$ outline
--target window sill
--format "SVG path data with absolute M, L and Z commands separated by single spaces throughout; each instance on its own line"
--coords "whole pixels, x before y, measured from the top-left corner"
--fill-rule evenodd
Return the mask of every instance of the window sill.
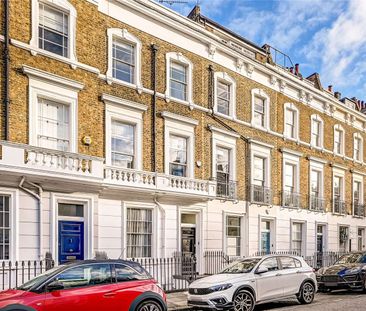
M 268 133 L 269 131 L 270 133 L 270 129 L 268 127 L 264 127 L 253 123 L 251 123 L 252 128 L 260 130 Z
M 115 84 L 123 86 L 133 89 L 134 89 L 140 94 L 142 94 L 143 91 L 147 93 L 151 93 L 146 91 L 148 90 L 146 89 L 144 89 L 142 85 L 131 83 L 121 80 L 115 78 L 111 76 L 99 74 L 99 77 L 107 82 L 108 86 L 109 85 Z
M 231 115 L 227 115 L 219 112 L 215 110 L 214 109 L 214 114 L 219 117 L 221 117 L 227 119 L 231 121 L 235 121 L 236 119 L 236 117 Z
M 40 55 L 48 57 L 70 65 L 71 68 L 74 69 L 80 68 L 91 72 L 96 74 L 100 73 L 99 69 L 79 62 L 75 59 L 73 59 L 61 56 L 58 55 L 39 48 L 38 47 L 34 47 L 30 45 L 20 41 L 13 39 L 11 39 L 11 43 L 15 46 L 29 51 L 33 56 Z

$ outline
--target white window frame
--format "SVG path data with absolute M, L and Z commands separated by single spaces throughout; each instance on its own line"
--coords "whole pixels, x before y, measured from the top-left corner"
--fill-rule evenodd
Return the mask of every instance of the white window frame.
M 19 260 L 19 233 L 20 235 L 19 226 L 19 190 L 10 188 L 0 188 L 0 196 L 9 196 L 9 212 L 10 210 L 9 219 L 10 234 L 9 237 L 9 259 L 5 260 L 0 260 L 6 262 L 11 261 L 15 261 Z
M 240 136 L 238 134 L 231 132 L 212 126 L 209 127 L 212 133 L 212 178 L 215 179 L 217 178 L 217 163 L 216 159 L 217 155 L 217 147 L 225 148 L 229 150 L 229 164 L 230 162 L 229 171 L 229 179 L 232 181 L 236 181 L 236 174 L 237 176 L 236 167 L 236 146 L 237 140 Z
M 283 134 L 285 138 L 290 140 L 294 140 L 298 141 L 299 139 L 299 111 L 297 107 L 292 103 L 285 103 L 284 108 L 284 130 Z M 286 114 L 287 110 L 292 111 L 294 114 L 294 126 L 293 124 L 294 130 L 294 137 L 291 137 L 288 132 L 287 134 L 286 127 Z
M 140 94 L 143 88 L 141 78 L 141 54 L 142 44 L 140 40 L 135 36 L 130 33 L 127 29 L 114 28 L 110 28 L 107 30 L 108 46 L 107 45 L 108 60 L 106 78 L 108 84 L 116 83 L 136 88 L 136 89 Z M 133 84 L 113 77 L 113 40 L 116 39 L 132 45 L 135 47 L 134 52 L 135 52 L 134 79 Z
M 354 200 L 354 182 L 360 182 L 360 197 L 359 204 L 364 204 L 364 177 L 361 175 L 356 173 L 352 173 L 352 215 L 355 216 L 354 211 L 354 204 L 353 206 Z
M 340 177 L 342 182 L 341 185 L 341 191 L 340 200 L 345 201 L 345 171 L 342 169 L 334 167 L 332 173 L 332 213 L 334 214 L 338 214 L 340 213 L 335 213 L 334 208 L 334 178 L 336 177 Z
M 310 143 L 311 147 L 321 149 L 323 149 L 324 137 L 324 122 L 322 118 L 318 115 L 317 114 L 313 114 L 311 117 L 311 132 Z M 320 145 L 318 146 L 317 147 L 316 142 L 313 141 L 313 134 L 312 136 L 313 130 L 313 126 L 314 122 L 319 122 L 320 126 L 320 134 L 319 132 L 320 138 Z
M 240 252 L 239 256 L 243 256 L 244 252 L 244 233 L 245 235 L 244 227 L 244 223 L 245 219 L 243 215 L 244 214 L 223 211 L 223 244 L 223 248 L 227 253 L 227 246 L 228 248 L 227 241 L 227 217 L 235 217 L 240 219 Z
M 328 250 L 328 223 L 324 222 L 321 222 L 315 221 L 315 252 L 317 249 L 317 241 L 318 231 L 317 233 L 318 226 L 322 226 L 323 228 L 323 235 L 322 233 L 323 239 L 323 252 L 329 251 Z
M 334 127 L 333 136 L 333 143 L 334 147 L 333 150 L 334 154 L 341 156 L 344 156 L 345 154 L 345 132 L 343 128 L 340 124 L 336 124 Z M 338 153 L 336 149 L 335 139 L 336 131 L 339 131 L 341 134 L 340 138 L 341 140 L 340 153 Z
M 70 148 L 69 152 L 76 153 L 78 152 L 78 115 L 77 111 L 78 101 L 78 92 L 83 89 L 84 85 L 76 81 L 68 79 L 36 69 L 27 66 L 23 66 L 23 72 L 29 76 L 29 90 L 28 94 L 29 108 L 29 145 L 38 146 L 38 118 L 39 114 L 38 103 L 38 98 L 42 98 L 68 105 L 70 108 Z
M 53 57 L 54 58 L 64 59 L 68 59 L 72 61 L 77 61 L 76 52 L 76 26 L 77 12 L 73 5 L 69 1 L 65 0 L 31 0 L 32 36 L 29 45 L 30 45 L 32 54 L 35 55 L 38 53 Z M 68 57 L 61 56 L 43 49 L 39 48 L 38 44 L 39 40 L 38 28 L 39 26 L 39 3 L 43 3 L 50 6 L 63 11 L 69 16 L 68 21 Z
M 105 112 L 105 134 L 106 140 L 105 145 L 106 163 L 107 167 L 112 165 L 111 149 L 112 129 L 112 120 L 120 121 L 127 124 L 133 125 L 135 128 L 135 136 L 134 134 L 135 144 L 133 169 L 139 170 L 143 169 L 143 115 L 147 110 L 147 106 L 139 103 L 134 102 L 107 94 L 102 94 L 102 100 L 106 103 Z
M 362 163 L 363 161 L 363 138 L 361 134 L 357 132 L 353 134 L 353 158 L 355 162 Z M 360 157 L 358 160 L 356 157 L 354 146 L 355 140 L 358 139 L 360 140 L 360 147 L 359 151 L 360 155 Z
M 194 167 L 195 145 L 195 127 L 200 123 L 196 120 L 176 114 L 165 111 L 160 114 L 164 119 L 164 157 L 165 161 L 164 166 L 164 170 L 166 175 L 170 175 L 170 171 L 169 167 L 170 161 L 170 157 L 169 153 L 170 147 L 170 136 L 175 135 L 183 137 L 187 139 L 187 163 L 186 178 L 194 178 Z
M 264 159 L 265 171 L 265 176 L 264 187 L 269 188 L 271 188 L 271 150 L 273 146 L 254 141 L 251 141 L 250 147 L 251 151 L 251 163 L 254 163 L 254 159 L 255 157 L 259 157 Z M 254 165 L 251 165 L 251 187 L 254 183 Z
M 319 177 L 320 175 L 319 188 L 320 186 L 319 193 L 319 197 L 320 199 L 324 199 L 324 166 L 326 162 L 327 161 L 318 161 L 315 159 L 311 159 L 309 163 L 309 194 L 311 194 L 311 172 L 314 171 L 318 172 L 320 173 Z M 311 203 L 311 198 L 309 195 L 309 207 Z
M 299 193 L 300 187 L 300 157 L 301 155 L 294 152 L 283 150 L 283 162 L 282 177 L 283 191 L 287 191 L 285 189 L 285 173 L 286 165 L 292 165 L 294 168 L 294 177 L 293 175 L 294 181 L 294 193 Z
M 307 240 L 306 242 L 307 234 L 307 222 L 303 220 L 293 219 L 291 219 L 290 222 L 290 250 L 293 251 L 294 251 L 293 246 L 293 225 L 296 224 L 301 224 L 301 228 L 302 232 L 301 233 L 302 237 L 301 244 L 301 254 L 299 255 L 306 256 L 307 247 Z
M 270 97 L 261 89 L 253 89 L 251 92 L 252 96 L 251 101 L 252 99 L 251 111 L 252 109 L 251 116 L 251 124 L 253 127 L 268 131 L 270 130 Z M 256 97 L 261 99 L 264 100 L 264 110 L 265 114 L 264 117 L 264 126 L 257 125 L 254 120 L 254 105 L 255 99 Z
M 215 72 L 214 75 L 214 88 L 215 92 L 214 101 L 214 112 L 219 115 L 227 118 L 228 117 L 235 119 L 236 117 L 236 81 L 230 76 L 225 72 Z M 220 81 L 228 85 L 229 85 L 230 92 L 229 109 L 229 113 L 228 115 L 218 112 L 218 94 L 217 90 L 218 82 Z
M 188 104 L 193 106 L 193 63 L 181 53 L 177 52 L 170 52 L 166 54 L 166 85 L 165 98 L 168 103 L 171 99 L 176 102 Z M 187 69 L 187 100 L 182 100 L 171 96 L 170 87 L 170 78 L 171 66 L 171 62 L 175 62 L 184 65 Z

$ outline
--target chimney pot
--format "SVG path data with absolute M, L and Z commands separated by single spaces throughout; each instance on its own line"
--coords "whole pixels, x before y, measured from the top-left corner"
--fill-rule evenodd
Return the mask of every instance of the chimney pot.
M 328 91 L 332 93 L 333 93 L 333 86 L 331 85 L 328 86 Z
M 339 101 L 341 98 L 341 93 L 337 91 L 337 92 L 334 93 L 334 95 Z
M 295 64 L 295 75 L 299 75 L 299 64 L 297 64 L 299 63 Z
M 293 73 L 294 68 L 292 67 L 290 67 L 290 73 Z

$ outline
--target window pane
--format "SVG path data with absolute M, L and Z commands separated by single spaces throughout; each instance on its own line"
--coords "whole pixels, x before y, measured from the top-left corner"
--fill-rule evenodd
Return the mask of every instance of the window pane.
M 111 268 L 109 264 L 95 264 L 93 265 L 88 265 L 71 268 L 63 272 L 56 277 L 55 281 L 61 282 L 65 289 L 73 288 L 77 288 L 97 285 L 110 284 L 112 281 Z
M 140 280 L 144 280 L 149 278 L 147 274 L 145 273 L 139 273 L 130 267 L 125 265 L 117 264 L 116 263 L 115 268 L 116 278 L 117 282 L 122 282 Z
M 63 12 L 52 7 L 41 3 L 39 5 L 39 47 L 50 52 L 66 57 L 68 56 L 68 15 Z
M 264 186 L 265 182 L 265 159 L 258 157 L 254 157 L 254 184 L 260 186 Z
M 128 208 L 127 211 L 127 257 L 132 258 L 151 257 L 152 241 L 152 210 L 146 209 Z
M 77 204 L 73 204 L 59 203 L 58 206 L 58 215 L 60 216 L 79 217 L 83 217 L 84 215 L 84 206 L 82 205 Z
M 39 126 L 38 139 L 38 146 L 53 149 L 64 151 L 70 151 L 70 139 L 69 106 L 64 104 L 49 100 L 48 99 L 38 98 L 38 107 L 39 113 L 38 122 Z
M 218 147 L 217 146 L 216 153 L 216 159 L 217 171 L 227 173 L 229 173 L 229 167 L 230 169 L 229 160 L 229 153 L 230 153 L 229 149 Z
M 230 85 L 220 81 L 217 81 L 217 111 L 226 115 L 229 115 L 230 105 Z
M 170 173 L 171 175 L 182 176 L 186 176 L 187 156 L 187 138 L 173 135 L 171 135 L 170 138 L 169 154 L 170 160 L 169 159 L 170 165 Z
M 170 67 L 171 65 L 170 76 L 170 93 L 172 97 L 183 100 L 187 100 L 187 68 L 185 65 L 175 62 L 171 62 Z
M 127 168 L 133 168 L 134 163 L 135 147 L 135 126 L 133 125 L 124 123 L 116 120 L 112 120 L 111 148 L 112 156 L 112 165 L 120 166 Z
M 113 77 L 117 79 L 131 83 L 134 83 L 135 59 L 135 46 L 115 39 L 113 41 L 112 49 L 113 71 Z
M 280 257 L 280 261 L 281 263 L 282 269 L 291 269 L 296 268 L 296 266 L 294 258 L 288 257 Z
M 277 260 L 274 256 L 273 258 L 269 258 L 264 260 L 261 264 L 260 266 L 261 268 L 264 267 L 268 269 L 270 271 L 274 271 L 279 269 L 278 265 Z
M 9 197 L 5 196 L 0 196 L 0 260 L 6 260 L 10 259 L 9 249 L 10 247 L 10 214 Z
M 285 178 L 284 182 L 285 190 L 291 192 L 295 191 L 294 190 L 295 182 L 294 183 L 295 173 L 295 166 L 290 164 L 285 164 Z

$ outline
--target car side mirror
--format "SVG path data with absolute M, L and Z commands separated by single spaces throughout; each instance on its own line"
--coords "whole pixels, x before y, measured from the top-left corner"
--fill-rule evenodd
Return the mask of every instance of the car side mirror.
M 260 267 L 256 270 L 256 274 L 261 274 L 265 273 L 269 271 L 267 267 Z
M 60 290 L 64 289 L 64 285 L 60 282 L 58 281 L 54 281 L 50 283 L 46 286 L 47 291 L 51 292 L 53 291 Z

